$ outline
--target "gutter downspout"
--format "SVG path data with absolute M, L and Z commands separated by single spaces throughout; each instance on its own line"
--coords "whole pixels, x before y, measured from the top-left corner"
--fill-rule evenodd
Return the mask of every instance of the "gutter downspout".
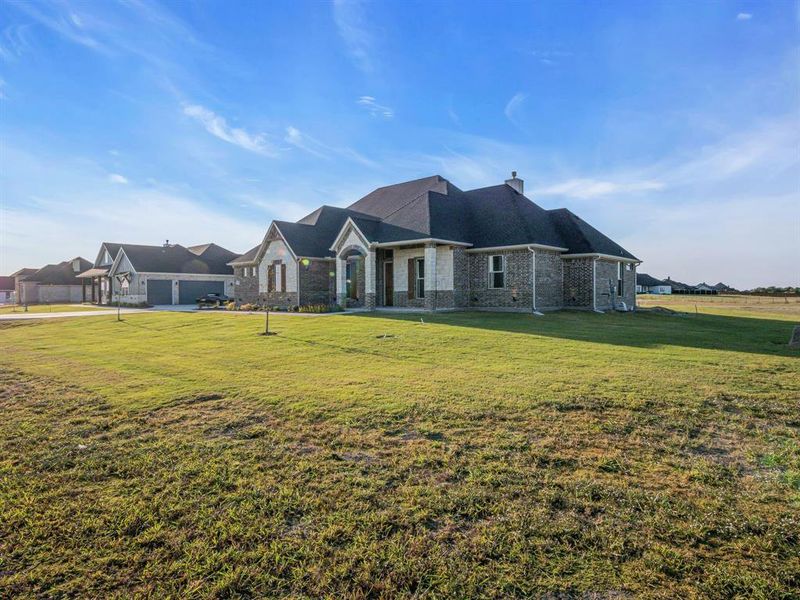
M 539 312 L 536 307 L 536 253 L 535 249 L 529 246 L 528 249 L 531 253 L 532 267 L 532 311 L 535 316 L 544 316 L 543 313 Z

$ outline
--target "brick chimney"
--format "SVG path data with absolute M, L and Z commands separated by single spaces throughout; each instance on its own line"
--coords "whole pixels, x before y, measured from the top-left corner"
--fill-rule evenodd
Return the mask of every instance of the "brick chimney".
M 512 179 L 505 180 L 505 184 L 509 186 L 513 189 L 519 194 L 523 194 L 524 186 L 524 180 L 517 178 L 517 172 L 512 170 Z

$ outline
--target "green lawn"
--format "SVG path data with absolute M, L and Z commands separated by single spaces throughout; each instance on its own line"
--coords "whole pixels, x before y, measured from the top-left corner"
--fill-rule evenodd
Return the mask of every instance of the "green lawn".
M 223 313 L 151 313 L 83 319 L 0 323 L 0 592 L 0 597 L 174 597 L 415 598 L 518 597 L 571 598 L 792 598 L 800 586 L 800 353 L 785 346 L 800 312 L 754 313 L 734 306 L 696 315 L 559 313 L 540 317 L 507 314 L 272 316 L 276 337 L 258 336 L 264 316 Z
M 76 312 L 81 311 L 102 310 L 95 306 L 79 304 L 52 304 L 48 305 L 28 305 L 27 312 L 31 313 L 54 312 Z M 6 314 L 25 313 L 25 307 L 18 305 L 11 305 L 9 306 L 0 306 L 0 315 Z

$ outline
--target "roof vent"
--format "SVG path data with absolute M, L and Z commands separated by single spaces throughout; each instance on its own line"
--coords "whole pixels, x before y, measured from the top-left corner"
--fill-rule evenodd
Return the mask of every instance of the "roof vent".
M 512 179 L 505 180 L 505 184 L 509 186 L 513 189 L 519 194 L 523 194 L 524 186 L 524 180 L 517 178 L 517 172 L 512 170 Z
M 169 248 L 170 246 L 169 240 L 167 239 L 163 245 L 164 248 Z

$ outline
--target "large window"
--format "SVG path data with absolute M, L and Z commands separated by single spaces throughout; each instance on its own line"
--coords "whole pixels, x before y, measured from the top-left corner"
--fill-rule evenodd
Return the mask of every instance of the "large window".
M 502 255 L 491 255 L 489 258 L 489 288 L 500 289 L 505 287 L 505 257 Z
M 424 259 L 418 257 L 415 261 L 415 298 L 425 298 L 424 280 L 425 276 L 424 268 Z

